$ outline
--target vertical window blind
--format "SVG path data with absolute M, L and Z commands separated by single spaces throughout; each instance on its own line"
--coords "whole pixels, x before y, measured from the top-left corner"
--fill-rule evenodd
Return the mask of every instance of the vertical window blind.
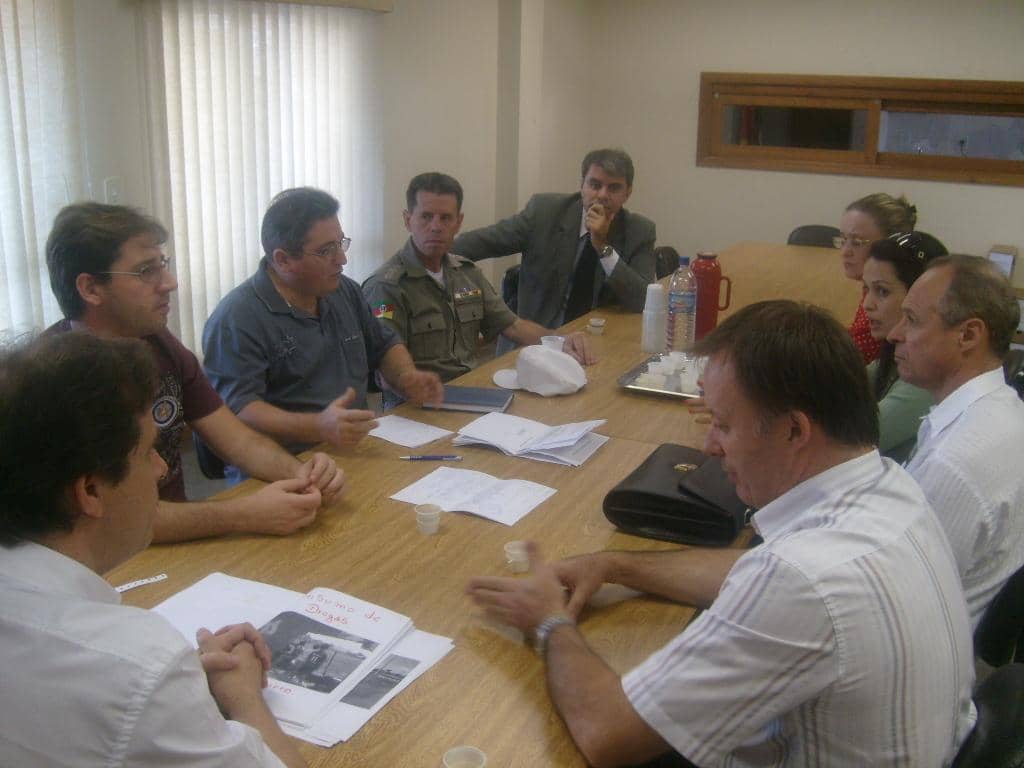
M 3 0 L 0 4 L 0 202 L 0 339 L 14 337 L 42 328 L 62 317 L 50 288 L 45 261 L 45 243 L 53 218 L 62 206 L 82 195 L 82 151 L 79 140 L 72 4 L 63 0 Z
M 159 50 L 160 55 L 146 57 L 156 214 L 169 225 L 179 284 L 176 325 L 183 343 L 199 352 L 203 325 L 221 297 L 253 273 L 261 255 L 259 233 L 262 214 L 272 197 L 283 189 L 304 185 L 317 186 L 340 198 L 342 226 L 354 242 L 351 253 L 357 261 L 348 272 L 358 279 L 373 270 L 381 251 L 383 165 L 380 148 L 378 112 L 365 69 L 369 14 L 360 10 L 232 0 L 165 0 L 143 4 L 143 33 L 148 51 Z

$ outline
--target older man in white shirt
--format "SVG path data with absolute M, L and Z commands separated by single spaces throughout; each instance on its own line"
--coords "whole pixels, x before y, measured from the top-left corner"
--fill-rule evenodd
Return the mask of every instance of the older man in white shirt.
M 1005 382 L 1001 364 L 1019 320 L 1019 306 L 1009 282 L 984 258 L 968 256 L 948 256 L 935 260 L 910 289 L 903 303 L 903 318 L 890 334 L 900 379 L 929 391 L 936 405 L 920 425 L 916 452 L 907 463 L 907 469 L 918 482 L 936 511 L 953 548 L 974 628 L 1003 584 L 1024 562 L 1024 404 Z
M 270 658 L 269 648 L 250 624 L 227 627 L 215 633 L 199 630 L 199 653 L 158 614 L 120 605 L 120 595 L 100 576 L 150 544 L 157 510 L 157 479 L 168 468 L 154 448 L 158 430 L 150 411 L 157 388 L 157 368 L 145 343 L 137 340 L 104 340 L 91 334 L 70 332 L 44 339 L 0 357 L 0 765 L 16 767 L 183 766 L 197 768 L 306 766 L 290 739 L 283 734 L 262 698 L 261 689 Z

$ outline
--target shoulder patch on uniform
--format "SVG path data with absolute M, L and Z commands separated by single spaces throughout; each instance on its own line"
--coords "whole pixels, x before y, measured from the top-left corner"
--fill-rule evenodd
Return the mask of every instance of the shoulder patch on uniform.
M 400 263 L 390 265 L 385 269 L 381 277 L 383 281 L 391 283 L 397 283 L 406 272 L 405 266 Z
M 394 305 L 385 303 L 381 303 L 373 306 L 373 314 L 375 318 L 393 320 Z

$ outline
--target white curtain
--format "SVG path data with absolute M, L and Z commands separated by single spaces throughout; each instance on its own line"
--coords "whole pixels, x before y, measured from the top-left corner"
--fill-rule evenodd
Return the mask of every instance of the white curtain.
M 259 232 L 262 215 L 270 199 L 281 190 L 299 185 L 319 186 L 340 199 L 342 227 L 353 240 L 354 263 L 348 274 L 359 280 L 372 270 L 382 252 L 382 162 L 377 102 L 367 87 L 371 12 L 357 10 L 234 0 L 162 0 L 142 4 L 143 59 L 146 63 L 155 213 L 170 225 L 179 286 L 176 325 L 183 343 L 199 353 L 203 324 L 222 296 L 253 273 L 261 255 Z
M 0 0 L 0 231 L 0 337 L 7 337 L 43 327 L 62 317 L 50 288 L 45 262 L 45 241 L 55 215 L 67 202 L 82 197 L 82 160 L 78 137 L 78 118 L 73 37 L 73 5 L 65 0 Z

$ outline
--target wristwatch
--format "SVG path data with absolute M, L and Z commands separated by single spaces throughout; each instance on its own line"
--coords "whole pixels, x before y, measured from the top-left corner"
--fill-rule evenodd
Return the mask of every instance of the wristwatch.
M 610 256 L 614 253 L 614 250 L 610 244 L 605 244 L 600 250 L 598 255 L 602 258 L 606 258 Z
M 575 625 L 574 621 L 564 614 L 554 614 L 544 619 L 536 628 L 534 634 L 534 649 L 541 658 L 545 658 L 548 639 L 555 628 L 562 625 Z

